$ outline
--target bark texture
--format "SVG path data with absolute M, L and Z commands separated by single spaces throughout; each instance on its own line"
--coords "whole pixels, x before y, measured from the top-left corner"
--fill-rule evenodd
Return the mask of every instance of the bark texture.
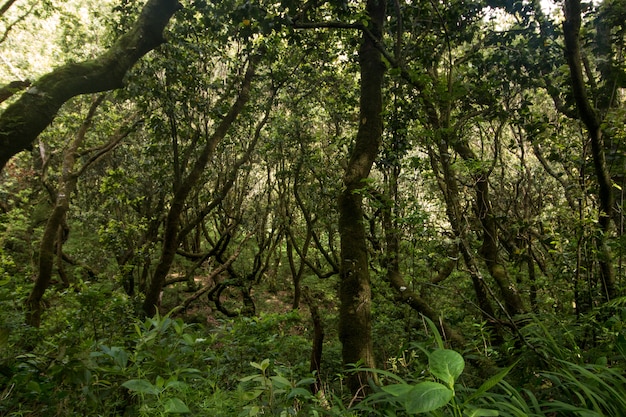
M 617 296 L 614 270 L 612 264 L 612 256 L 605 239 L 610 231 L 612 214 L 614 210 L 614 198 L 612 190 L 612 182 L 606 161 L 605 146 L 601 126 L 601 119 L 588 97 L 583 74 L 583 64 L 580 43 L 581 15 L 581 0 L 565 0 L 565 20 L 563 24 L 565 43 L 565 53 L 570 72 L 572 90 L 580 118 L 587 129 L 591 144 L 594 169 L 598 185 L 598 196 L 600 212 L 599 217 L 600 232 L 597 241 L 599 252 L 599 265 L 605 300 L 609 300 Z
M 371 293 L 366 236 L 362 204 L 362 192 L 374 161 L 378 154 L 382 136 L 382 87 L 385 68 L 376 44 L 382 37 L 382 30 L 385 14 L 385 2 L 377 0 L 367 0 L 366 11 L 370 21 L 370 33 L 363 32 L 363 38 L 359 53 L 361 79 L 360 96 L 360 121 L 355 144 L 348 163 L 344 177 L 344 188 L 339 199 L 339 232 L 341 241 L 340 290 L 340 312 L 339 335 L 342 346 L 342 356 L 345 364 L 359 363 L 366 367 L 375 367 L 371 334 Z M 354 395 L 360 394 L 362 387 L 366 385 L 367 374 L 355 373 L 349 378 L 348 384 Z
M 238 96 L 229 111 L 216 128 L 212 135 L 207 139 L 206 144 L 200 151 L 199 155 L 187 177 L 182 180 L 172 199 L 166 220 L 162 248 L 160 258 L 151 281 L 147 289 L 143 309 L 147 316 L 153 316 L 156 312 L 159 305 L 159 297 L 176 254 L 180 243 L 179 234 L 180 220 L 188 195 L 197 183 L 217 145 L 226 135 L 228 131 L 248 101 L 257 63 L 260 57 L 255 55 L 250 61 Z
M 52 122 L 61 106 L 69 99 L 78 95 L 105 91 L 123 87 L 124 77 L 129 69 L 145 54 L 165 42 L 163 32 L 172 15 L 183 6 L 176 0 L 148 0 L 133 28 L 119 38 L 111 48 L 94 60 L 77 63 L 68 63 L 43 76 L 37 81 L 14 103 L 7 108 L 0 117 L 0 170 L 4 167 L 11 157 L 20 152 L 30 148 L 33 142 L 44 129 Z
M 75 167 L 81 146 L 92 123 L 98 107 L 105 99 L 104 93 L 94 100 L 86 117 L 71 143 L 63 154 L 62 167 L 52 211 L 47 221 L 39 248 L 39 263 L 38 273 L 32 290 L 26 302 L 26 324 L 35 327 L 40 327 L 43 310 L 42 299 L 52 279 L 55 254 L 57 259 L 59 269 L 58 271 L 66 286 L 69 286 L 69 280 L 64 277 L 63 263 L 65 257 L 62 248 L 68 236 L 69 229 L 65 220 L 70 207 L 71 196 L 75 192 L 78 180 L 88 167 L 99 160 L 114 148 L 136 128 L 137 122 L 120 127 L 107 143 L 93 150 L 86 161 L 79 167 Z

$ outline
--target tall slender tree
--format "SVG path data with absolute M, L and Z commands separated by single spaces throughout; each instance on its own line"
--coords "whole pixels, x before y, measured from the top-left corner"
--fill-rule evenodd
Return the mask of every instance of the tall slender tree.
M 359 62 L 361 79 L 359 127 L 353 149 L 350 156 L 343 180 L 344 188 L 339 199 L 339 231 L 341 238 L 340 293 L 340 338 L 343 347 L 342 354 L 345 363 L 360 363 L 368 368 L 375 365 L 371 334 L 371 288 L 367 245 L 363 209 L 363 191 L 367 186 L 367 180 L 374 162 L 378 154 L 382 139 L 383 123 L 382 119 L 383 103 L 382 91 L 385 68 L 378 45 L 382 40 L 383 29 L 386 13 L 386 2 L 378 0 L 367 0 L 366 11 L 368 21 L 367 30 L 363 30 L 361 45 L 359 51 Z M 348 382 L 353 394 L 358 394 L 367 381 L 363 381 L 364 374 L 353 374 Z
M 602 119 L 590 100 L 585 81 L 583 70 L 584 66 L 580 43 L 580 34 L 582 18 L 581 0 L 566 0 L 564 4 L 564 15 L 563 30 L 565 41 L 565 54 L 570 73 L 571 87 L 580 118 L 586 127 L 590 142 L 594 169 L 598 187 L 598 196 L 600 213 L 598 221 L 600 228 L 597 243 L 600 253 L 599 264 L 604 298 L 608 301 L 617 295 L 614 269 L 612 263 L 612 254 L 607 244 L 607 239 L 610 233 L 611 221 L 614 209 L 614 197 L 611 176 L 607 167 L 605 145 L 602 128 Z

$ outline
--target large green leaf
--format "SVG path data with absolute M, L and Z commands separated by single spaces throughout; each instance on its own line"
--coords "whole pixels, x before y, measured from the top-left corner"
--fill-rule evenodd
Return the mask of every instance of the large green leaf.
M 453 387 L 456 380 L 461 374 L 463 371 L 465 364 L 463 357 L 457 351 L 446 349 L 437 349 L 429 355 L 429 366 L 430 370 L 433 375 L 446 383 L 451 388 Z
M 393 385 L 389 385 L 381 387 L 383 391 L 396 397 L 407 395 L 413 388 L 413 386 L 408 384 L 391 384 Z
M 407 413 L 412 414 L 427 412 L 435 410 L 447 404 L 453 398 L 453 392 L 445 386 L 439 383 L 427 381 L 413 386 L 411 390 L 402 396 L 402 401 Z
M 122 384 L 122 386 L 132 391 L 144 394 L 159 395 L 159 390 L 152 383 L 144 379 L 133 379 L 127 381 Z
M 178 414 L 189 413 L 191 412 L 187 405 L 183 401 L 178 398 L 171 398 L 166 401 L 164 405 L 166 413 L 171 413 Z

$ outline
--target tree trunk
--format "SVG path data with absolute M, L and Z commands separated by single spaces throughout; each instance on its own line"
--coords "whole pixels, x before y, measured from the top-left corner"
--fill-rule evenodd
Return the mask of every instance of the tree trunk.
M 450 157 L 446 143 L 439 143 L 439 156 L 437 157 L 431 148 L 430 153 L 431 165 L 436 173 L 441 171 L 441 177 L 438 175 L 438 183 L 443 194 L 446 207 L 446 214 L 451 226 L 453 233 L 459 242 L 458 246 L 471 278 L 475 293 L 477 304 L 483 319 L 494 324 L 495 314 L 493 308 L 489 300 L 484 280 L 471 249 L 469 244 L 465 225 L 467 223 L 462 211 L 457 180 L 450 163 Z
M 388 196 L 380 195 L 378 199 L 382 207 L 383 220 L 382 224 L 385 240 L 385 247 L 384 254 L 381 264 L 386 271 L 386 279 L 396 291 L 402 301 L 421 314 L 429 318 L 432 322 L 437 324 L 444 339 L 448 340 L 455 346 L 459 348 L 465 347 L 465 339 L 457 330 L 449 326 L 439 313 L 434 310 L 422 297 L 410 289 L 404 280 L 400 268 L 400 245 L 399 226 L 395 215 L 397 202 L 398 188 L 398 178 L 401 169 L 397 166 L 391 168 L 388 181 Z
M 64 233 L 63 229 L 71 195 L 74 192 L 79 174 L 75 172 L 74 166 L 78 149 L 82 144 L 97 109 L 104 99 L 104 95 L 101 95 L 93 102 L 85 119 L 72 142 L 63 154 L 62 171 L 59 181 L 56 199 L 52 212 L 47 221 L 39 249 L 39 269 L 35 284 L 26 302 L 27 309 L 26 314 L 26 324 L 35 327 L 39 327 L 41 322 L 42 306 L 42 298 L 51 281 L 55 252 L 60 252 L 63 242 L 62 236 Z
M 582 58 L 579 39 L 581 24 L 581 0 L 565 0 L 565 19 L 563 23 L 563 27 L 565 42 L 565 53 L 570 72 L 572 90 L 580 117 L 587 129 L 591 144 L 594 168 L 599 190 L 598 195 L 600 210 L 599 219 L 600 231 L 596 240 L 599 253 L 600 276 L 604 292 L 605 301 L 615 298 L 617 294 L 615 278 L 612 262 L 612 255 L 606 241 L 609 234 L 614 207 L 614 199 L 610 174 L 606 164 L 605 147 L 601 127 L 601 119 L 593 107 L 587 95 L 582 67 Z
M 480 253 L 485 261 L 490 274 L 498 286 L 508 313 L 512 315 L 522 314 L 525 310 L 520 296 L 510 279 L 505 266 L 501 260 L 499 247 L 498 232 L 489 194 L 489 185 L 486 177 L 482 173 L 475 183 L 477 212 L 483 231 L 483 242 L 480 249 Z
M 39 266 L 38 273 L 35 284 L 27 300 L 26 324 L 36 327 L 40 326 L 42 309 L 41 300 L 51 280 L 55 254 L 57 256 L 59 267 L 59 273 L 65 284 L 69 286 L 69 281 L 66 282 L 62 265 L 65 256 L 62 249 L 63 245 L 67 239 L 69 229 L 66 223 L 66 216 L 70 206 L 70 199 L 76 188 L 78 179 L 85 171 L 89 167 L 116 147 L 137 126 L 137 122 L 123 126 L 112 136 L 108 142 L 99 147 L 93 149 L 93 153 L 86 153 L 82 156 L 89 156 L 79 169 L 75 168 L 76 159 L 79 154 L 78 150 L 83 144 L 87 131 L 91 125 L 97 109 L 105 98 L 105 94 L 101 94 L 92 103 L 88 113 L 71 143 L 64 152 L 56 199 L 52 212 L 48 219 L 40 245 Z
M 50 283 L 54 261 L 55 249 L 55 244 L 59 226 L 62 222 L 69 206 L 69 197 L 60 192 L 52 212 L 48 219 L 40 245 L 39 262 L 39 269 L 35 284 L 26 302 L 26 324 L 35 327 L 39 327 L 41 322 L 41 315 L 43 311 L 42 300 L 44 294 Z
M 217 127 L 215 131 L 207 141 L 188 176 L 182 182 L 176 191 L 170 205 L 165 224 L 165 229 L 160 259 L 147 289 L 143 307 L 144 312 L 149 316 L 153 316 L 156 312 L 159 305 L 159 297 L 179 246 L 179 234 L 180 216 L 183 211 L 187 197 L 198 181 L 217 145 L 226 135 L 230 127 L 243 109 L 249 99 L 252 82 L 255 75 L 256 65 L 261 57 L 254 54 L 251 58 L 238 96 L 227 114 Z
M 484 260 L 490 274 L 498 286 L 508 313 L 512 315 L 522 314 L 525 310 L 520 296 L 510 279 L 500 256 L 498 230 L 489 192 L 489 171 L 482 167 L 475 177 L 474 182 L 476 214 L 482 227 L 483 242 L 480 249 L 480 253 Z M 454 145 L 455 151 L 466 161 L 470 162 L 478 159 L 468 143 L 463 138 L 456 138 L 451 141 Z
M 56 69 L 40 78 L 14 103 L 5 110 L 0 117 L 0 170 L 4 167 L 10 158 L 23 150 L 29 149 L 33 142 L 44 129 L 52 122 L 61 106 L 72 97 L 83 94 L 105 91 L 122 87 L 125 74 L 144 55 L 164 42 L 163 31 L 172 16 L 181 6 L 177 0 L 148 0 L 135 24 L 127 33 L 120 37 L 110 49 L 94 60 L 77 63 L 69 63 Z
M 325 336 L 323 328 L 322 319 L 316 302 L 313 298 L 308 287 L 304 287 L 303 292 L 303 297 L 305 302 L 309 307 L 314 328 L 310 365 L 310 372 L 315 374 L 315 383 L 311 384 L 311 390 L 314 395 L 322 389 L 322 380 L 320 375 L 324 336 Z
M 286 250 L 294 287 L 294 295 L 292 305 L 292 309 L 296 310 L 299 308 L 300 300 L 302 295 L 301 284 L 302 279 L 305 270 L 306 264 L 303 260 L 306 258 L 312 235 L 310 228 L 307 228 L 307 234 L 304 241 L 302 250 L 298 252 L 294 249 L 294 245 L 298 245 L 291 230 L 287 230 L 285 234 L 286 246 Z M 294 252 L 301 253 L 300 264 L 296 267 Z
M 375 367 L 371 332 L 371 294 L 366 237 L 362 204 L 361 190 L 367 186 L 366 181 L 379 150 L 382 137 L 382 87 L 385 68 L 375 42 L 382 40 L 382 29 L 385 16 L 385 1 L 367 0 L 366 10 L 369 20 L 369 34 L 364 31 L 359 56 L 361 77 L 359 126 L 354 147 L 349 160 L 344 177 L 344 188 L 339 198 L 339 223 L 338 227 L 341 241 L 340 290 L 340 312 L 339 335 L 342 346 L 342 355 L 345 365 L 358 363 L 366 367 Z M 355 373 L 348 378 L 348 385 L 354 395 L 361 395 L 368 375 L 364 373 Z

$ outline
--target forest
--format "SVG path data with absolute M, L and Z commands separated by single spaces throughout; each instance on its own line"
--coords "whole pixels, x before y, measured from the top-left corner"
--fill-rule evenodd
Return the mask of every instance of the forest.
M 626 416 L 626 0 L 142 0 L 2 0 L 0 7 L 0 416 L 412 416 L 459 417 L 498 416 Z

